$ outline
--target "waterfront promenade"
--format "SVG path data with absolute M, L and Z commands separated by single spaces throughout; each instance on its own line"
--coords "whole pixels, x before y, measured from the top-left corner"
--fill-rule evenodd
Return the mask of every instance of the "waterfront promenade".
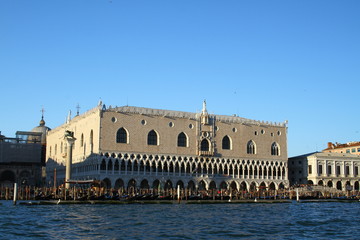
M 158 201 L 167 200 L 197 200 L 220 201 L 259 200 L 265 200 L 296 199 L 298 194 L 298 199 L 328 199 L 337 198 L 360 199 L 360 195 L 359 191 L 341 191 L 324 187 L 314 186 L 299 186 L 296 188 L 277 190 L 278 191 L 260 189 L 252 192 L 220 189 L 206 190 L 180 189 L 169 189 L 165 190 L 159 189 L 136 189 L 132 188 L 126 189 L 109 189 L 97 187 L 79 187 L 75 186 L 68 189 L 63 187 L 53 188 L 43 188 L 24 186 L 19 188 L 18 186 L 16 200 L 59 200 L 87 201 L 91 200 L 104 201 L 116 201 L 120 200 L 127 201 L 143 201 L 154 200 Z M 14 189 L 9 187 L 2 187 L 0 190 L 0 200 L 10 200 L 14 199 Z

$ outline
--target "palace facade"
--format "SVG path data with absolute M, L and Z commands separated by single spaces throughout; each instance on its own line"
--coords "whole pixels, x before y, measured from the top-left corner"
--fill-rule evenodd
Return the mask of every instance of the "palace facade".
M 235 116 L 228 116 L 209 114 L 204 100 L 202 111 L 198 113 L 194 113 L 126 106 L 120 107 L 107 107 L 101 103 L 97 106 L 83 114 L 68 119 L 66 123 L 48 132 L 47 139 L 46 164 L 48 185 L 64 183 L 66 165 L 66 161 L 72 154 L 71 180 L 79 180 L 98 179 L 109 188 L 121 188 L 164 189 L 177 187 L 195 189 L 226 189 L 254 191 L 260 188 L 277 189 L 289 187 L 287 167 L 287 122 L 277 123 L 257 121 Z M 75 140 L 69 152 L 69 143 L 64 136 L 66 131 L 72 132 Z

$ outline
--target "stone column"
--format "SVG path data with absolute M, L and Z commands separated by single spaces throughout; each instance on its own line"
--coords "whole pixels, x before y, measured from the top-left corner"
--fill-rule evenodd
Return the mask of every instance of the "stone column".
M 70 183 L 67 183 L 71 178 L 72 157 L 72 152 L 74 143 L 76 139 L 73 135 L 74 133 L 66 130 L 64 139 L 67 140 L 68 144 L 67 153 L 66 165 L 66 169 L 65 182 L 66 180 L 65 188 L 68 189 L 70 188 Z

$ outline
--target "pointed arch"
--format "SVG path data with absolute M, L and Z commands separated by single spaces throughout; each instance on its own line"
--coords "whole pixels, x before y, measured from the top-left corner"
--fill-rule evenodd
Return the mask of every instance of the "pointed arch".
M 102 159 L 101 165 L 100 166 L 100 170 L 106 170 L 106 163 L 105 159 Z
M 84 145 L 84 136 L 82 132 L 80 142 L 80 146 L 83 147 Z
M 238 189 L 237 185 L 235 181 L 232 181 L 230 184 L 230 189 L 231 187 L 232 191 L 237 191 Z
M 280 150 L 279 146 L 275 141 L 273 144 L 272 142 L 271 149 L 271 155 L 279 156 L 280 154 Z
M 184 189 L 184 184 L 182 180 L 179 180 L 178 182 L 177 180 L 176 187 L 179 186 L 180 186 L 180 189 Z
M 102 180 L 102 184 L 100 185 L 105 186 L 106 190 L 107 189 L 111 188 L 111 180 L 108 178 L 106 178 Z
M 250 140 L 247 144 L 247 154 L 256 154 L 256 145 L 254 141 L 252 140 Z
M 227 150 L 231 150 L 231 141 L 230 137 L 226 135 L 226 136 L 223 137 L 222 142 L 222 149 Z
M 144 171 L 149 173 L 149 171 L 150 173 L 152 169 L 151 168 L 151 163 L 148 159 L 148 161 L 145 161 L 145 167 Z
M 180 172 L 180 162 L 176 161 L 174 163 L 174 176 L 176 174 L 177 176 Z
M 219 187 L 221 188 L 219 189 L 227 189 L 228 187 L 228 183 L 227 185 L 226 181 L 223 181 L 221 182 Z
M 180 147 L 187 147 L 188 145 L 188 139 L 185 133 L 184 132 L 180 132 L 182 133 L 179 133 L 177 140 L 177 146 Z
M 148 145 L 159 145 L 158 142 L 158 135 L 155 130 L 151 130 L 148 134 L 147 141 Z
M 115 183 L 114 187 L 115 189 L 124 188 L 124 181 L 120 178 L 116 180 Z
M 90 152 L 93 153 L 93 138 L 94 140 L 93 135 L 93 131 L 91 128 L 90 135 L 90 140 L 89 138 L 90 142 L 89 140 L 90 144 Z
M 107 170 L 110 171 L 113 169 L 113 164 L 111 159 L 109 159 L 108 162 L 107 166 Z
M 211 181 L 209 185 L 209 190 L 212 190 L 217 188 L 216 185 L 215 181 Z
M 126 165 L 124 160 L 122 160 L 124 159 L 120 160 L 120 169 L 121 171 L 125 171 L 126 169 Z
M 163 172 L 168 172 L 168 164 L 165 160 L 163 163 Z
M 190 173 L 191 171 L 190 163 L 189 160 L 186 164 L 186 173 Z
M 133 163 L 133 174 L 137 173 L 139 169 L 138 165 L 138 161 L 136 160 L 134 160 Z
M 257 186 L 255 182 L 251 182 L 250 187 L 251 188 L 249 189 L 252 193 L 253 192 L 257 190 Z
M 171 180 L 167 180 L 165 183 L 164 188 L 164 190 L 172 189 L 173 187 L 172 181 Z
M 180 167 L 180 172 L 181 174 L 185 173 L 185 166 L 184 162 L 181 162 Z
M 145 165 L 144 160 L 140 160 L 139 163 L 140 161 L 139 165 L 139 169 L 140 173 L 143 173 L 145 169 Z
M 114 170 L 117 171 L 119 170 L 119 163 L 118 159 L 116 159 L 114 165 Z
M 169 172 L 172 172 L 173 174 L 174 170 L 174 164 L 171 160 L 169 163 Z
M 242 181 L 244 182 L 241 182 L 240 186 L 240 190 L 243 191 L 247 191 L 247 186 L 246 182 Z
M 141 189 L 149 189 L 150 187 L 150 186 L 147 179 L 145 179 L 141 181 L 140 186 Z
M 119 128 L 116 134 L 116 143 L 128 143 L 128 133 L 126 129 L 122 127 L 120 128 Z
M 207 190 L 205 181 L 203 180 L 201 180 L 198 184 L 198 189 L 201 190 Z
M 203 139 L 201 142 L 201 151 L 209 151 L 210 147 L 210 144 L 208 139 Z
M 195 184 L 193 180 L 190 180 L 188 183 L 187 188 L 193 190 L 195 189 Z

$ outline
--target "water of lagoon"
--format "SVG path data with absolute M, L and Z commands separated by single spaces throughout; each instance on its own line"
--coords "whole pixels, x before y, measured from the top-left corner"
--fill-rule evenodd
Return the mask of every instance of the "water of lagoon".
M 349 203 L 341 202 L 307 203 L 283 203 L 265 204 L 261 203 L 227 204 L 130 204 L 110 205 L 106 204 L 84 205 L 38 205 L 34 206 L 18 205 L 14 206 L 11 201 L 1 201 L 0 239 L 360 239 L 358 229 L 360 225 L 359 215 L 360 202 Z

